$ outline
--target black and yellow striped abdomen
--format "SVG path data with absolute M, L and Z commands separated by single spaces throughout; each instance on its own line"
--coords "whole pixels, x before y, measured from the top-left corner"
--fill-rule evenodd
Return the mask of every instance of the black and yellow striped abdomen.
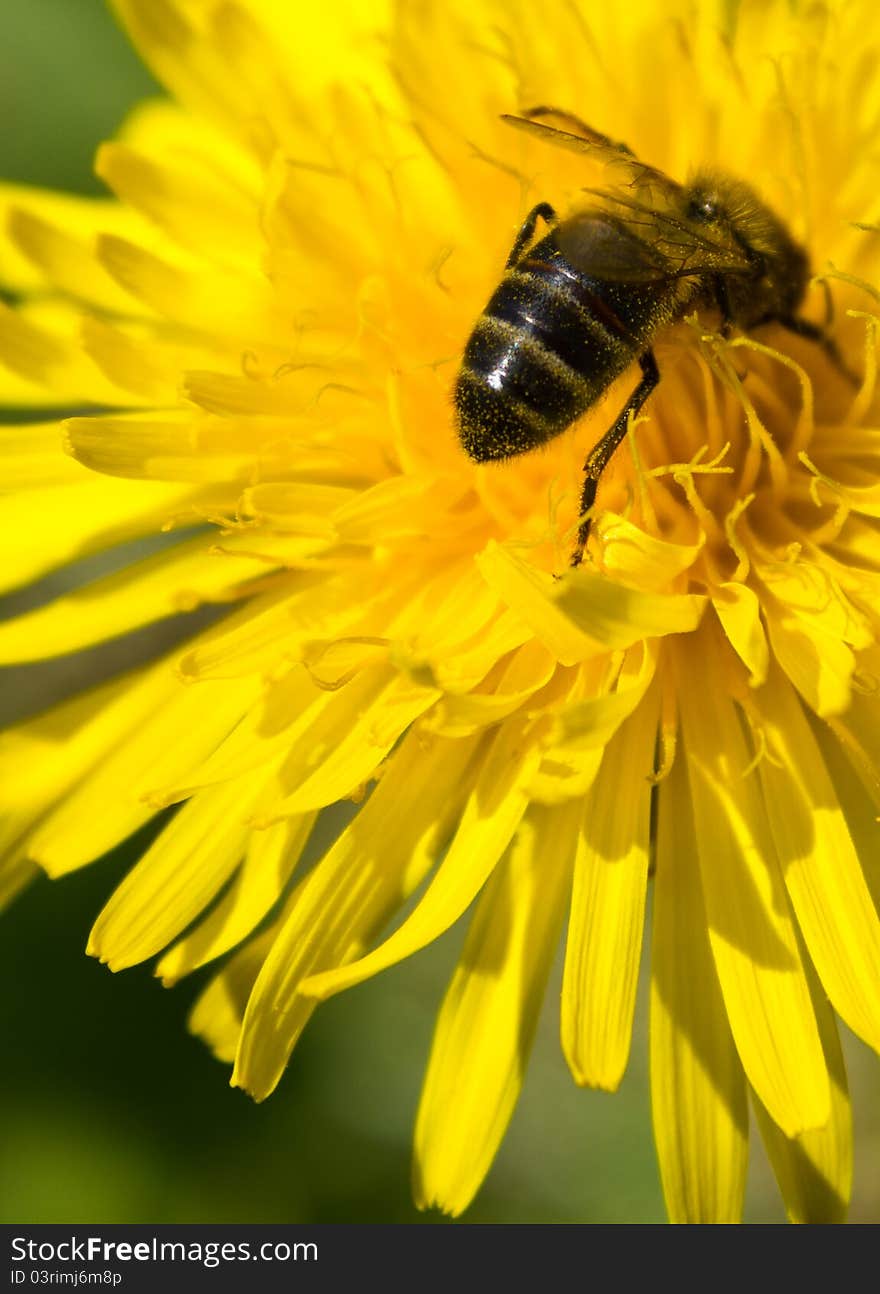
M 662 313 L 664 291 L 662 285 L 621 285 L 597 279 L 573 268 L 558 250 L 555 231 L 534 245 L 506 274 L 478 322 L 466 346 L 454 396 L 463 448 L 477 462 L 520 455 L 559 435 L 579 417 L 640 354 L 643 341 L 656 327 L 658 309 Z

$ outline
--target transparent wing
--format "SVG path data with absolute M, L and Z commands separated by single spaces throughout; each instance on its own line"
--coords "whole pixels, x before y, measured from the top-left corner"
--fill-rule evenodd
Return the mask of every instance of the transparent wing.
M 601 201 L 602 209 L 588 210 L 563 222 L 556 239 L 572 265 L 585 273 L 612 281 L 646 283 L 696 275 L 751 275 L 755 267 L 742 247 L 723 231 L 686 217 L 688 189 L 661 171 L 638 160 L 626 144 L 614 141 L 567 112 L 540 105 L 519 116 L 505 114 L 502 119 L 508 124 L 550 144 L 625 170 L 629 183 L 617 189 L 583 189 Z
M 638 160 L 626 144 L 615 141 L 562 110 L 546 107 L 535 107 L 520 115 L 502 114 L 502 118 L 508 125 L 528 133 L 546 143 L 571 151 L 591 156 L 595 160 L 624 167 L 630 176 L 630 182 L 636 184 L 650 183 L 661 187 L 669 193 L 680 193 L 681 186 L 660 170 Z M 553 122 L 565 123 L 569 127 L 574 126 L 576 131 L 562 128 Z
M 715 233 L 711 228 L 682 217 L 677 207 L 670 209 L 666 192 L 643 194 L 653 200 L 646 201 L 618 190 L 584 190 L 602 200 L 606 212 L 619 212 L 619 220 L 634 237 L 650 246 L 654 254 L 665 262 L 667 276 L 673 277 L 710 272 L 721 274 L 754 274 L 754 264 L 741 246 L 721 232 Z

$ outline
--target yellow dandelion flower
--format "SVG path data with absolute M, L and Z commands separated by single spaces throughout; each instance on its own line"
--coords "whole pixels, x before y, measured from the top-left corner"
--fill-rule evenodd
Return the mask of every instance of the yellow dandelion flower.
M 56 878 L 102 855 L 165 806 L 180 806 L 96 919 L 88 950 L 116 971 L 156 956 L 164 983 L 223 958 L 192 1012 L 192 1025 L 257 1100 L 272 1092 L 317 1004 L 420 950 L 473 908 L 465 947 L 440 1011 L 414 1136 L 418 1203 L 459 1214 L 478 1191 L 516 1103 L 554 951 L 566 926 L 561 1045 L 576 1083 L 615 1090 L 627 1066 L 649 882 L 653 876 L 650 1025 L 652 1107 L 662 1183 L 672 1220 L 735 1221 L 742 1211 L 750 1102 L 792 1220 L 841 1219 L 851 1190 L 852 1131 L 836 1016 L 875 1049 L 880 1045 L 880 878 L 875 847 L 880 790 L 880 406 L 877 390 L 879 32 L 868 2 L 612 5 L 491 0 L 301 10 L 257 0 L 114 0 L 120 17 L 171 100 L 144 105 L 96 159 L 113 199 L 87 200 L 6 187 L 1 270 L 17 304 L 0 306 L 1 397 L 32 417 L 3 431 L 6 507 L 1 572 L 11 588 L 121 541 L 170 531 L 179 541 L 0 625 L 3 664 L 59 656 L 208 603 L 229 613 L 153 665 L 113 679 L 6 733 L 1 750 L 5 853 L 0 890 L 8 898 L 38 866 Z M 633 364 L 573 429 L 506 463 L 473 463 L 459 444 L 452 397 L 464 347 L 500 278 L 517 228 L 538 202 L 570 214 L 610 179 L 593 156 L 557 149 L 501 120 L 540 103 L 580 116 L 679 182 L 701 163 L 752 183 L 811 258 L 803 316 L 832 335 L 839 352 L 776 324 L 722 333 L 716 317 L 686 309 L 655 337 L 660 380 L 601 479 L 584 564 L 567 568 L 578 527 L 583 462 L 633 390 Z M 317 864 L 296 871 L 318 814 L 345 799 L 357 808 Z M 630 221 L 655 219 L 624 186 Z

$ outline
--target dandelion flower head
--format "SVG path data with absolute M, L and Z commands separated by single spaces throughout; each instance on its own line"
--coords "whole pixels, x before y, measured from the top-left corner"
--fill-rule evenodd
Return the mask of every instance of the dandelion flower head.
M 115 971 L 154 958 L 166 984 L 216 962 L 190 1022 L 251 1095 L 269 1095 L 318 1003 L 419 951 L 468 913 L 467 943 L 440 1010 L 414 1135 L 417 1202 L 461 1213 L 487 1173 L 515 1105 L 555 949 L 564 937 L 561 1045 L 576 1083 L 615 1090 L 627 1065 L 649 885 L 653 886 L 650 1011 L 652 1109 L 661 1177 L 672 1220 L 729 1221 L 741 1216 L 751 1104 L 792 1219 L 840 1219 L 849 1195 L 853 1136 L 836 1018 L 876 1049 L 880 1043 L 880 885 L 875 846 L 880 795 L 880 421 L 875 382 L 878 285 L 878 26 L 867 3 L 607 5 L 413 0 L 296 13 L 278 0 L 114 0 L 120 19 L 170 97 L 139 108 L 95 163 L 112 196 L 97 201 L 5 187 L 0 267 L 0 397 L 29 418 L 4 430 L 5 586 L 22 586 L 90 552 L 166 532 L 178 541 L 0 626 L 2 664 L 60 656 L 209 603 L 227 613 L 169 654 L 23 723 L 2 737 L 3 840 L 0 895 L 10 898 L 38 868 L 59 877 L 98 858 L 167 806 L 179 807 L 98 915 L 88 949 Z M 695 315 L 657 338 L 661 382 L 601 480 L 586 562 L 568 572 L 585 457 L 629 396 L 633 368 L 568 433 L 509 463 L 473 464 L 458 443 L 451 395 L 465 342 L 500 277 L 517 228 L 539 200 L 569 212 L 604 178 L 598 165 L 511 130 L 501 118 L 539 103 L 573 112 L 678 180 L 704 163 L 750 181 L 808 251 L 813 275 L 803 312 L 821 325 L 830 296 L 840 365 L 813 341 L 773 325 L 725 338 Z M 341 800 L 355 805 L 349 821 L 313 867 L 297 869 L 319 814 Z

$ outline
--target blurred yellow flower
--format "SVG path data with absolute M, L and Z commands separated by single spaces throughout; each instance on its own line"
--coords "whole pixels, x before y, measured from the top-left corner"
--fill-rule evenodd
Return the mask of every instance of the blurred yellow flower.
M 853 1140 L 835 1013 L 870 1046 L 880 1047 L 880 876 L 875 845 L 880 794 L 880 409 L 876 390 L 879 32 L 869 3 L 605 4 L 487 0 L 298 7 L 272 0 L 115 0 L 123 24 L 173 99 L 144 105 L 96 161 L 116 200 L 87 200 L 5 186 L 0 278 L 16 304 L 0 306 L 0 397 L 45 419 L 2 429 L 6 507 L 1 574 L 8 589 L 121 541 L 171 530 L 180 541 L 0 626 L 3 664 L 62 655 L 206 603 L 231 604 L 228 616 L 152 666 L 112 680 L 6 733 L 0 751 L 6 852 L 0 894 L 10 897 L 38 867 L 57 877 L 103 854 L 165 806 L 182 804 L 98 916 L 88 950 L 117 970 L 155 956 L 165 984 L 230 953 L 196 1004 L 191 1024 L 258 1100 L 272 1092 L 316 1003 L 426 946 L 474 904 L 466 945 L 440 1013 L 416 1126 L 416 1197 L 458 1214 L 480 1188 L 515 1105 L 556 945 L 568 920 L 560 1029 L 575 1082 L 614 1090 L 627 1064 L 650 873 L 654 874 L 650 1025 L 652 1104 L 661 1175 L 672 1220 L 735 1221 L 742 1212 L 750 1099 L 792 1219 L 840 1220 L 849 1196 Z M 691 318 L 660 338 L 661 384 L 601 482 L 587 563 L 563 575 L 576 528 L 582 462 L 633 386 L 632 373 L 568 434 L 510 464 L 473 465 L 458 446 L 450 395 L 465 341 L 500 276 L 516 227 L 539 199 L 570 211 L 596 177 L 593 164 L 510 131 L 499 116 L 542 102 L 575 112 L 677 178 L 704 162 L 755 182 L 832 286 L 835 336 L 848 367 L 865 374 L 856 389 L 814 343 L 772 326 L 724 341 Z M 313 868 L 294 876 L 320 810 L 347 798 L 360 806 Z M 805 310 L 820 321 L 826 297 L 814 283 Z M 421 887 L 418 899 L 390 936 L 382 932 Z

